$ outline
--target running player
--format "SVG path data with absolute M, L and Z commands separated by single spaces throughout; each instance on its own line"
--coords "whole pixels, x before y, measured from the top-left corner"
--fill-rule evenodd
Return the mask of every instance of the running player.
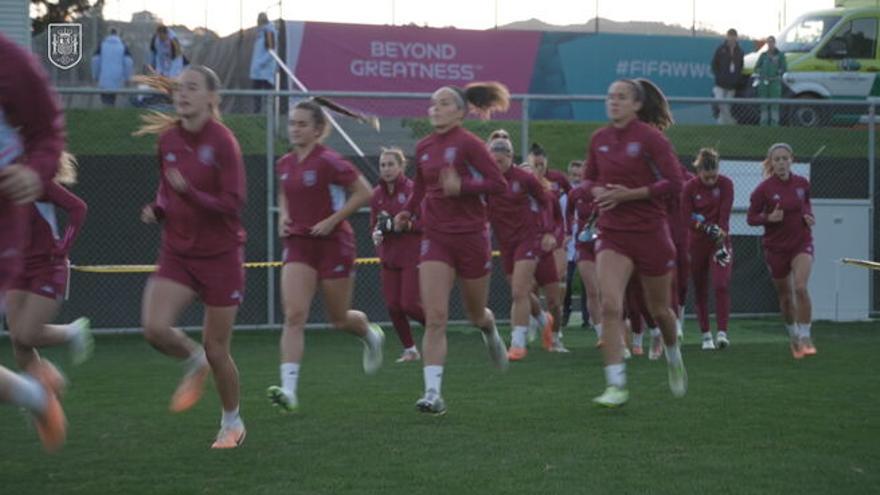
M 27 369 L 41 358 L 35 348 L 65 344 L 69 345 L 74 364 L 81 364 L 90 356 L 93 344 L 88 318 L 81 318 L 68 325 L 47 325 L 57 313 L 68 291 L 70 265 L 68 255 L 84 222 L 87 208 L 82 200 L 62 186 L 75 184 L 77 172 L 73 155 L 63 153 L 60 168 L 53 182 L 48 183 L 41 198 L 28 208 L 30 237 L 25 246 L 24 271 L 17 276 L 7 293 L 7 315 L 17 365 L 21 369 Z M 59 231 L 55 210 L 56 205 L 65 211 L 68 221 L 62 236 Z
M 506 369 L 508 363 L 507 350 L 496 328 L 494 314 L 487 308 L 488 290 L 491 266 L 491 250 L 484 197 L 488 194 L 502 194 L 505 190 L 505 180 L 483 142 L 460 125 L 472 108 L 486 116 L 495 110 L 505 111 L 509 106 L 509 92 L 501 83 L 471 83 L 465 89 L 445 85 L 433 93 L 428 115 L 434 131 L 416 146 L 417 168 L 414 193 L 405 207 L 395 218 L 396 229 L 406 229 L 416 212 L 423 211 L 422 225 L 423 233 L 419 274 L 421 293 L 426 315 L 426 330 L 423 343 L 425 394 L 416 403 L 418 411 L 441 415 L 447 410 L 441 392 L 443 369 L 446 356 L 446 331 L 449 307 L 449 294 L 458 275 L 465 310 L 470 321 L 482 331 L 482 337 L 497 368 Z
M 418 268 L 418 256 L 421 237 L 421 230 L 415 229 L 405 232 L 394 231 L 393 218 L 404 206 L 412 194 L 413 181 L 404 174 L 407 163 L 403 150 L 396 148 L 383 149 L 379 162 L 380 183 L 374 188 L 371 203 L 371 225 L 373 229 L 372 237 L 381 261 L 381 272 L 382 288 L 388 312 L 399 338 L 404 348 L 403 352 L 396 362 L 400 363 L 420 360 L 421 356 L 414 342 L 409 320 L 418 321 L 424 328 L 425 322 L 424 313 L 419 295 Z
M 26 51 L 4 35 L 0 33 L 0 89 L 0 201 L 0 317 L 4 312 L 6 291 L 22 268 L 23 249 L 27 238 L 27 225 L 29 204 L 39 198 L 55 176 L 64 143 L 63 119 L 57 100 L 38 61 Z M 60 449 L 66 438 L 66 420 L 59 398 L 65 380 L 48 360 L 40 360 L 24 373 L 16 374 L 0 365 L 0 401 L 25 408 L 33 417 L 44 448 L 51 452 Z
M 222 405 L 221 428 L 212 447 L 218 449 L 235 448 L 245 440 L 246 430 L 239 413 L 239 375 L 230 352 L 232 330 L 244 290 L 243 248 L 246 236 L 240 220 L 246 193 L 244 164 L 238 142 L 230 130 L 220 122 L 219 107 L 220 80 L 212 69 L 191 64 L 170 87 L 170 81 L 156 77 L 154 83 L 171 89 L 176 116 L 154 113 L 147 116 L 137 135 L 158 134 L 158 150 L 160 177 L 156 200 L 142 208 L 141 219 L 146 224 L 162 223 L 162 238 L 157 271 L 148 281 L 143 294 L 142 321 L 146 340 L 159 351 L 184 362 L 184 375 L 169 404 L 172 412 L 182 412 L 194 406 L 201 396 L 206 378 L 212 371 Z M 182 312 L 197 296 L 205 307 L 202 341 L 201 345 L 173 326 Z
M 379 325 L 370 323 L 363 312 L 351 309 L 356 251 L 353 229 L 346 219 L 369 202 L 372 194 L 369 184 L 354 166 L 337 153 L 321 143 L 331 132 L 331 125 L 322 105 L 325 100 L 307 100 L 299 103 L 291 110 L 288 122 L 288 131 L 293 150 L 278 161 L 276 167 L 279 183 L 279 233 L 285 243 L 281 283 L 285 320 L 280 342 L 281 358 L 280 372 L 281 386 L 269 386 L 267 393 L 270 401 L 284 412 L 295 412 L 299 406 L 297 390 L 305 343 L 305 327 L 314 296 L 320 284 L 328 319 L 334 328 L 359 337 L 363 343 L 363 368 L 366 373 L 375 374 L 381 366 L 384 335 Z
M 584 182 L 595 198 L 600 213 L 598 223 L 600 234 L 595 246 L 601 300 L 606 380 L 608 386 L 603 394 L 593 400 L 598 404 L 609 407 L 621 406 L 628 401 L 623 346 L 623 330 L 622 310 L 625 289 L 634 271 L 639 273 L 648 309 L 660 326 L 665 344 L 670 388 L 675 396 L 680 397 L 686 393 L 687 377 L 676 336 L 675 317 L 670 309 L 671 270 L 675 267 L 675 251 L 669 233 L 663 199 L 664 195 L 680 193 L 682 183 L 681 168 L 673 148 L 661 131 L 673 123 L 668 105 L 661 91 L 648 81 L 619 80 L 610 85 L 605 106 L 611 123 L 592 134 Z
M 729 234 L 729 223 L 734 195 L 733 181 L 719 173 L 719 155 L 714 149 L 702 148 L 694 163 L 698 175 L 686 182 L 682 196 L 683 215 L 691 227 L 689 247 L 691 270 L 694 284 L 696 308 L 701 334 L 702 332 L 702 350 L 725 349 L 730 343 L 727 331 L 730 308 L 729 286 L 732 269 L 732 247 Z M 715 296 L 717 327 L 717 333 L 714 342 L 710 328 L 708 302 L 708 281 L 710 272 Z
M 765 261 L 768 266 L 779 301 L 780 309 L 790 341 L 790 348 L 794 359 L 817 354 L 811 338 L 812 311 L 808 285 L 814 254 L 811 229 L 815 222 L 810 201 L 810 185 L 807 179 L 792 173 L 791 166 L 794 157 L 792 147 L 785 143 L 776 143 L 770 147 L 763 165 L 765 179 L 751 195 L 747 220 L 749 225 L 764 227 L 763 244 Z
M 549 215 L 552 198 L 534 175 L 513 165 L 513 148 L 510 140 L 498 138 L 489 142 L 489 150 L 507 182 L 507 190 L 504 194 L 492 195 L 488 198 L 489 219 L 500 248 L 503 268 L 511 287 L 512 297 L 511 315 L 512 335 L 508 356 L 511 361 L 522 360 L 527 354 L 526 348 L 531 300 L 535 283 L 544 290 L 549 310 L 558 320 L 560 315 L 560 305 L 557 274 L 552 252 L 555 246 L 555 227 Z

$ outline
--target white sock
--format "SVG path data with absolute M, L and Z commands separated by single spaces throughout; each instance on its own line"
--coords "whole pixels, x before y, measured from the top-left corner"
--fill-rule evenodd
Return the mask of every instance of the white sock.
M 191 354 L 183 363 L 184 367 L 186 373 L 191 373 L 197 371 L 208 364 L 204 349 L 205 348 L 199 347 L 196 351 Z
M 794 338 L 799 336 L 798 328 L 797 324 L 785 324 L 785 327 L 788 334 L 790 338 Z
M 636 333 L 634 334 L 633 335 L 633 346 L 636 347 L 642 347 L 643 339 L 643 333 Z
M 526 342 L 528 327 L 526 326 L 515 326 L 512 332 L 511 347 L 523 348 L 526 347 Z
M 40 414 L 45 410 L 47 401 L 46 392 L 40 382 L 27 373 L 16 374 L 16 379 L 10 384 L 11 402 L 34 413 Z
M 296 396 L 300 364 L 292 362 L 280 364 L 280 371 L 282 387 L 285 393 L 291 396 Z
M 418 353 L 418 350 L 416 346 L 414 345 L 410 347 L 404 349 L 404 352 L 413 353 Z
M 537 329 L 539 327 L 539 323 L 537 319 L 532 315 L 530 315 L 529 318 L 529 327 L 533 329 Z
M 546 315 L 542 310 L 537 317 L 535 317 L 537 322 L 540 326 L 542 328 L 547 325 L 547 320 Z
M 434 390 L 439 395 L 441 391 L 443 371 L 443 365 L 429 365 L 423 367 L 423 374 L 426 392 L 430 390 Z
M 669 364 L 676 364 L 680 363 L 682 359 L 679 345 L 667 346 L 664 344 L 665 351 L 665 355 Z
M 661 337 L 661 332 L 659 328 L 656 327 L 654 328 L 649 329 L 652 338 L 656 338 Z
M 811 323 L 798 323 L 798 332 L 801 338 L 811 338 Z
M 228 411 L 224 410 L 222 414 L 221 426 L 226 427 L 235 425 L 241 422 L 239 411 L 239 407 L 236 407 L 233 411 Z
M 594 330 L 596 334 L 597 338 L 601 339 L 603 331 L 602 330 L 602 325 L 601 323 L 594 326 Z
M 626 388 L 626 367 L 625 363 L 606 365 L 604 369 L 605 371 L 607 385 L 622 388 Z
M 676 325 L 676 329 L 677 333 L 682 333 L 683 331 L 683 324 L 681 319 L 677 318 L 675 319 Z
M 711 331 L 707 331 L 707 332 L 702 333 L 702 340 L 706 341 L 707 340 L 712 340 L 712 335 Z
M 561 332 L 556 332 L 552 333 L 552 340 L 553 344 L 561 344 L 561 339 L 562 337 Z

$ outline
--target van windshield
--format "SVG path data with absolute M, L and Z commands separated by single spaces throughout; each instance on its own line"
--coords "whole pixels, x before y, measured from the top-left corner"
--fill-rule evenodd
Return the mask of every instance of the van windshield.
M 777 41 L 777 46 L 780 51 L 787 52 L 809 52 L 822 40 L 827 33 L 831 31 L 841 18 L 840 16 L 824 15 L 826 16 L 814 15 L 808 15 L 799 18 L 785 29 L 779 37 Z

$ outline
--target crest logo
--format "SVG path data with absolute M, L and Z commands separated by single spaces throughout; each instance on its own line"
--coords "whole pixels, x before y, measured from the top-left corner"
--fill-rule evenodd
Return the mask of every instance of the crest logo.
M 72 68 L 80 62 L 82 58 L 82 25 L 77 23 L 54 23 L 49 24 L 47 40 L 49 61 L 58 68 L 65 70 Z
M 713 195 L 715 198 L 719 198 L 721 194 L 720 189 L 718 188 L 714 188 L 713 191 Z
M 316 170 L 307 170 L 303 172 L 303 183 L 308 187 L 314 186 L 317 181 Z
M 513 193 L 519 193 L 521 190 L 521 186 L 519 182 L 520 181 L 512 181 L 510 184 L 510 188 Z
M 215 155 L 213 147 L 209 145 L 203 145 L 198 148 L 198 157 L 200 162 L 205 165 L 209 166 L 214 165 L 215 159 Z
M 407 199 L 405 194 L 403 192 L 399 192 L 397 197 L 399 205 L 400 204 L 405 204 Z
M 626 152 L 628 156 L 633 157 L 637 157 L 641 149 L 641 144 L 638 142 L 631 142 L 627 144 Z
M 452 164 L 455 160 L 457 153 L 457 148 L 453 147 L 447 147 L 444 152 L 444 161 L 448 164 Z
M 796 193 L 799 199 L 802 200 L 805 198 L 805 189 L 801 188 L 797 188 L 796 191 Z

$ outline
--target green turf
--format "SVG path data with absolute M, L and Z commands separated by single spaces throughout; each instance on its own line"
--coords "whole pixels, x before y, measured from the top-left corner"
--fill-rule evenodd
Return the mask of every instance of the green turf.
M 842 128 L 810 129 L 782 127 L 772 129 L 750 126 L 735 126 L 727 127 L 696 125 L 675 125 L 667 133 L 680 154 L 693 155 L 703 146 L 717 146 L 722 156 L 741 157 L 762 156 L 770 144 L 781 141 L 790 143 L 801 158 L 809 158 L 824 144 L 823 157 L 839 157 L 862 158 L 867 155 L 868 132 L 862 128 Z M 91 155 L 118 154 L 153 155 L 155 151 L 155 137 L 132 137 L 131 133 L 139 127 L 139 117 L 144 111 L 130 108 L 94 110 L 72 109 L 66 112 L 69 146 L 72 153 Z M 568 160 L 583 158 L 588 138 L 601 124 L 569 121 L 532 121 L 530 127 L 530 140 L 540 142 L 552 157 L 551 166 L 564 167 Z M 264 154 L 266 148 L 265 117 L 257 115 L 227 114 L 223 120 L 235 133 L 245 154 Z M 521 129 L 521 121 L 467 121 L 466 126 L 481 136 L 488 136 L 495 128 L 506 128 L 518 143 Z M 414 140 L 431 131 L 426 119 L 409 119 L 405 123 L 412 129 Z M 283 138 L 276 141 L 276 153 L 283 154 L 287 143 Z
M 617 411 L 594 409 L 589 400 L 604 388 L 599 356 L 587 331 L 571 327 L 565 335 L 573 354 L 556 356 L 537 350 L 503 376 L 490 368 L 482 342 L 475 331 L 452 331 L 444 392 L 450 411 L 442 418 L 415 413 L 414 404 L 422 389 L 420 365 L 392 363 L 400 347 L 394 339 L 386 344 L 388 361 L 377 377 L 365 377 L 360 369 L 360 343 L 345 335 L 310 332 L 300 387 L 301 413 L 281 417 L 264 399 L 264 389 L 277 381 L 277 333 L 239 333 L 233 350 L 242 374 L 243 414 L 249 429 L 246 444 L 236 451 L 214 452 L 207 449 L 219 423 L 218 401 L 212 391 L 192 411 L 176 416 L 166 411 L 180 369 L 135 336 L 99 337 L 96 357 L 81 368 L 67 370 L 74 383 L 65 401 L 71 425 L 69 443 L 60 455 L 44 456 L 24 418 L 14 408 L 0 407 L 0 492 L 7 494 L 125 493 L 348 494 L 667 493 L 671 494 L 876 493 L 880 486 L 879 333 L 875 324 L 816 324 L 814 330 L 820 356 L 797 362 L 790 357 L 778 323 L 771 321 L 736 321 L 731 332 L 733 347 L 723 352 L 701 353 L 690 328 L 684 353 L 690 376 L 690 393 L 682 400 L 673 399 L 667 388 L 664 363 L 640 358 L 629 364 L 631 403 Z M 4 364 L 9 364 L 10 347 L 5 339 L 0 346 Z

